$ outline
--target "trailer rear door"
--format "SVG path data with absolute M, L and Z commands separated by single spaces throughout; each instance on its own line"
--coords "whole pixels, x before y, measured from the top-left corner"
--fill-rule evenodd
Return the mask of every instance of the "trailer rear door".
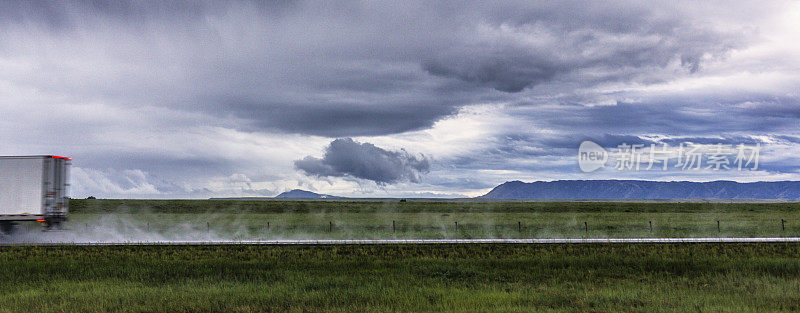
M 43 190 L 42 186 L 43 182 L 43 165 L 44 159 L 40 157 L 23 157 L 21 158 L 0 158 L 0 215 L 43 214 L 42 209 Z

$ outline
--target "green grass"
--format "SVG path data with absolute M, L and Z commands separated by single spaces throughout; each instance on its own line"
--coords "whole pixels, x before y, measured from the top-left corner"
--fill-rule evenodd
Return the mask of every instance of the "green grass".
M 78 231 L 92 231 L 95 227 L 114 228 L 123 232 L 134 230 L 156 233 L 168 237 L 179 228 L 181 232 L 235 239 L 310 238 L 319 239 L 433 238 L 583 238 L 656 237 L 765 237 L 800 236 L 800 203 L 692 203 L 548 202 L 441 202 L 297 201 L 168 200 L 71 200 L 70 205 L 70 227 Z
M 0 246 L 0 312 L 306 312 L 310 311 L 363 312 L 486 312 L 588 312 L 771 312 L 800 310 L 800 244 L 766 244 L 468 245 L 292 246 Z M 756 203 L 470 202 L 237 201 L 183 200 L 71 200 L 69 232 L 95 239 L 130 234 L 135 241 L 142 233 L 168 239 L 187 234 L 238 239 L 313 238 L 510 238 L 611 237 L 800 236 L 800 203 Z M 785 230 L 781 228 L 780 219 L 786 219 Z
M 389 201 L 295 201 L 273 200 L 142 200 L 120 199 L 72 199 L 69 204 L 71 213 L 106 213 L 110 212 L 151 213 L 206 213 L 211 212 L 224 213 L 307 213 L 329 212 L 334 213 L 383 213 L 387 212 L 410 213 L 568 213 L 660 213 L 667 212 L 690 213 L 719 212 L 795 212 L 800 210 L 800 202 L 759 203 L 725 202 L 548 202 L 490 202 L 468 201 L 411 201 L 407 202 Z
M 365 246 L 132 246 L 92 247 L 66 246 L 0 247 L 0 312 L 302 312 L 306 311 L 373 312 L 401 311 L 412 312 L 478 311 L 612 312 L 627 311 L 652 312 L 739 312 L 800 310 L 800 244 L 672 244 L 574 245 L 401 245 Z

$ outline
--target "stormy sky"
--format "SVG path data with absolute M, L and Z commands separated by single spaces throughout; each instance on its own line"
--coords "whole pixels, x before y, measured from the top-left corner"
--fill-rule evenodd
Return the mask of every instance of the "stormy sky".
M 243 196 L 271 196 L 296 188 L 343 196 L 452 197 L 481 195 L 501 182 L 570 179 L 726 180 L 747 181 L 800 180 L 800 2 L 779 2 L 508 1 L 492 4 L 477 2 L 305 2 L 93 1 L 81 2 L 0 1 L 0 155 L 55 154 L 73 156 L 72 197 L 149 198 L 193 198 Z M 624 143 L 758 144 L 762 147 L 760 168 L 749 171 L 618 171 L 608 168 L 585 174 L 577 166 L 577 147 L 585 139 L 609 148 Z

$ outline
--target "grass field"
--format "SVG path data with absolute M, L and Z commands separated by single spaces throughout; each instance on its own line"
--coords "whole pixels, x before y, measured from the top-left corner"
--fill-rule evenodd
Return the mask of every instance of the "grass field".
M 424 238 L 583 238 L 656 237 L 765 237 L 800 236 L 800 203 L 643 203 L 601 202 L 445 202 L 293 201 L 165 200 L 72 200 L 70 227 L 77 232 L 114 233 L 122 238 L 127 234 L 149 234 L 169 239 L 178 234 L 194 239 L 214 238 L 237 239 L 267 239 L 286 238 L 337 239 Z
M 630 244 L 486 245 L 220 246 L 0 246 L 0 312 L 305 312 L 309 311 L 368 312 L 406 311 L 411 312 L 480 312 L 491 311 L 516 312 L 542 311 L 549 312 L 739 312 L 800 310 L 800 244 Z M 40 233 L 41 238 L 72 235 L 81 240 L 146 241 L 191 239 L 362 238 L 541 238 L 622 237 L 800 236 L 800 203 L 755 203 L 479 202 L 418 202 L 155 200 L 72 200 L 68 232 Z
M 435 312 L 494 311 L 517 312 L 614 312 L 627 311 L 650 312 L 760 312 L 800 310 L 800 244 L 671 244 L 573 245 L 449 245 L 321 246 L 130 246 L 92 247 L 70 246 L 31 247 L 0 247 L 0 312 L 279 312 L 328 311 L 351 312 L 424 311 Z

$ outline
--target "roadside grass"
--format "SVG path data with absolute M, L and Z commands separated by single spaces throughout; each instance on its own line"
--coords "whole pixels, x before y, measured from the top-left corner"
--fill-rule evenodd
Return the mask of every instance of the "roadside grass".
M 4 246 L 0 249 L 0 312 L 284 312 L 322 311 L 339 312 L 425 311 L 430 312 L 497 311 L 510 312 L 612 312 L 627 311 L 650 312 L 736 312 L 800 310 L 800 244 L 658 244 L 464 245 L 242 246 Z
M 143 212 L 152 213 L 295 213 L 434 213 L 543 213 L 547 212 L 560 213 L 662 213 L 666 212 L 677 213 L 784 212 L 790 213 L 800 210 L 800 202 L 779 202 L 757 203 L 735 202 L 613 202 L 591 201 L 551 202 L 519 201 L 501 202 L 487 201 L 417 201 L 399 202 L 394 200 L 378 201 L 339 200 L 335 201 L 254 200 L 172 200 L 108 199 L 71 199 L 69 203 L 71 213 L 139 213 Z
M 76 231 L 91 231 L 96 228 L 117 233 L 124 237 L 126 232 L 149 233 L 169 239 L 177 232 L 191 234 L 193 238 L 219 238 L 247 240 L 262 239 L 361 239 L 404 238 L 576 238 L 665 237 L 783 237 L 800 236 L 800 203 L 717 203 L 597 202 L 439 202 L 353 201 L 205 200 L 98 200 L 71 200 L 69 227 Z

